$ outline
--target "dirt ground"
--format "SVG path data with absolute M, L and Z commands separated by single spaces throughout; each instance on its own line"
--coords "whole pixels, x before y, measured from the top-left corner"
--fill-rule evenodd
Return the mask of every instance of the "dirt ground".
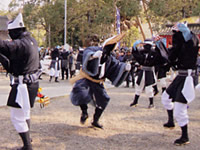
M 174 140 L 180 137 L 181 132 L 176 122 L 176 127 L 172 130 L 164 129 L 162 125 L 167 121 L 167 114 L 161 103 L 160 93 L 155 98 L 155 104 L 156 108 L 149 110 L 148 108 L 148 99 L 143 93 L 140 98 L 138 107 L 134 108 L 130 108 L 129 105 L 131 103 L 134 93 L 134 88 L 128 88 L 121 87 L 115 88 L 108 89 L 108 93 L 111 98 L 111 100 L 103 114 L 99 122 L 104 125 L 104 130 L 91 128 L 90 125 L 94 111 L 93 107 L 89 105 L 89 117 L 88 121 L 85 125 L 81 125 L 79 121 L 81 112 L 79 108 L 72 105 L 68 97 L 61 97 L 56 99 L 52 99 L 50 104 L 42 110 L 37 102 L 32 110 L 31 135 L 33 142 L 33 146 L 34 150 L 200 150 L 200 94 L 198 94 L 195 100 L 190 104 L 188 109 L 190 118 L 189 129 L 190 144 L 181 147 L 173 145 Z M 0 107 L 0 133 L 1 131 L 0 140 L 0 150 L 13 150 L 22 145 L 22 142 L 11 123 L 9 115 L 10 115 L 8 107 Z

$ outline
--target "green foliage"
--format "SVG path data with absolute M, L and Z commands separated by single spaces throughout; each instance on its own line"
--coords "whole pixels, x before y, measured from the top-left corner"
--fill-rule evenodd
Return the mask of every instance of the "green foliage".
M 193 8 L 192 15 L 195 16 L 200 16 L 200 1 L 196 2 L 196 7 Z
M 161 28 L 165 27 L 166 24 L 169 24 L 173 23 L 187 20 L 190 23 L 195 23 L 194 18 L 192 19 L 188 19 L 194 16 L 199 16 L 200 12 L 200 1 L 198 0 L 150 0 L 152 1 L 148 2 L 147 1 L 148 9 L 147 13 L 151 21 L 152 25 L 153 31 L 159 31 Z
M 127 31 L 125 38 L 124 37 L 123 41 L 127 47 L 132 47 L 134 41 L 138 39 L 139 37 L 139 30 L 134 26 L 132 27 L 131 28 L 131 29 Z
M 121 20 L 124 24 L 122 25 L 126 25 L 125 29 L 126 28 L 130 29 L 128 30 L 126 36 L 123 40 L 126 46 L 131 47 L 134 40 L 136 40 L 139 36 L 139 31 L 134 25 L 130 23 L 131 21 L 131 20 L 135 19 L 135 16 L 137 16 L 141 15 L 142 6 L 141 5 L 140 0 L 116 0 L 116 5 L 120 10 Z M 125 23 L 129 22 L 128 23 L 128 24 Z
M 123 17 L 123 18 L 130 19 L 134 16 L 139 15 L 140 11 L 141 11 L 141 7 L 140 2 L 139 0 L 117 0 L 116 6 L 117 4 L 117 6 L 120 10 L 120 12 Z
M 150 11 L 152 11 L 154 16 L 155 15 L 164 18 L 167 20 L 174 22 L 181 20 L 182 18 L 186 18 L 190 17 L 195 14 L 194 11 L 199 10 L 197 11 L 199 14 L 200 10 L 200 9 L 198 9 L 199 0 L 151 0 L 148 4 Z
M 17 0 L 12 0 L 9 5 L 9 10 L 10 12 L 15 11 L 15 9 L 20 7 L 19 3 L 17 3 Z
M 80 44 L 84 45 L 84 41 L 87 37 L 88 36 L 92 34 L 96 34 L 100 36 L 98 37 L 101 37 L 106 34 L 108 34 L 112 32 L 111 25 L 114 23 L 115 19 L 115 10 L 112 6 L 111 3 L 112 2 L 107 0 L 106 2 L 102 0 L 93 1 L 87 0 L 83 0 L 85 1 L 81 1 L 78 3 L 72 3 L 75 4 L 71 6 L 71 9 L 69 6 L 68 13 L 72 15 L 68 15 L 68 28 L 72 28 L 70 29 L 74 32 L 73 33 L 77 31 L 79 32 L 79 37 L 81 37 L 82 41 L 82 43 Z
M 33 3 L 29 3 L 25 5 L 23 9 L 23 13 L 24 19 L 23 17 L 25 24 L 26 22 L 26 26 L 28 30 L 32 30 L 36 28 L 37 28 L 38 20 L 39 22 L 38 13 L 39 9 L 38 6 Z
M 76 0 L 67 0 L 67 43 L 73 46 L 75 45 L 84 46 L 86 40 L 89 35 L 94 34 L 98 34 L 99 38 L 108 37 L 116 33 L 115 28 L 115 15 L 116 11 L 115 7 L 116 5 L 120 8 L 121 16 L 122 21 L 130 18 L 134 16 L 139 14 L 141 8 L 138 0 Z M 65 0 L 29 0 L 24 3 L 23 7 L 23 15 L 25 24 L 28 30 L 30 30 L 39 41 L 40 44 L 47 46 L 51 43 L 51 46 L 62 45 L 64 40 L 64 4 Z M 9 6 L 9 10 L 13 12 L 12 17 L 17 16 L 20 7 L 22 8 L 19 4 L 17 0 L 12 0 L 12 2 Z M 44 30 L 47 34 L 40 34 L 41 38 L 38 37 L 38 33 L 42 33 Z
M 44 44 L 45 38 L 45 33 L 46 35 L 45 30 L 41 30 L 40 28 L 40 30 L 36 28 L 36 29 L 31 30 L 32 35 L 37 41 L 39 46 L 42 46 Z

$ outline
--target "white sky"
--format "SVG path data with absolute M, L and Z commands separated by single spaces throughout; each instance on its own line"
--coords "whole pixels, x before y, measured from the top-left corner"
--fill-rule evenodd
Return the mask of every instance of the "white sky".
M 8 8 L 8 6 L 11 1 L 12 0 L 0 0 L 0 10 L 7 10 Z

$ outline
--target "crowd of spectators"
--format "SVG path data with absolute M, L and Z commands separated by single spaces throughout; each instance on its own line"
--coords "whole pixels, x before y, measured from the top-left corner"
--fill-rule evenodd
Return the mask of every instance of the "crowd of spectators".
M 39 52 L 40 60 L 43 61 L 49 59 L 47 60 L 51 59 L 48 62 L 48 72 L 44 72 L 48 74 L 49 74 L 50 78 L 49 81 L 51 82 L 53 77 L 55 77 L 55 82 L 59 82 L 59 78 L 62 80 L 67 80 L 72 77 L 80 70 L 82 62 L 82 56 L 84 49 L 85 48 L 74 48 L 70 47 L 67 49 L 64 48 L 64 46 L 57 46 L 53 48 L 47 48 L 41 47 L 39 48 Z M 112 54 L 121 62 L 126 62 L 131 64 L 131 70 L 126 80 L 126 86 L 124 87 L 129 87 L 131 82 L 133 88 L 135 85 L 135 78 L 138 67 L 136 62 L 132 54 L 131 53 L 131 49 L 126 47 L 121 47 L 123 48 L 118 48 L 114 50 Z M 41 69 L 45 69 L 43 67 L 41 64 Z M 39 78 L 42 79 L 42 77 Z

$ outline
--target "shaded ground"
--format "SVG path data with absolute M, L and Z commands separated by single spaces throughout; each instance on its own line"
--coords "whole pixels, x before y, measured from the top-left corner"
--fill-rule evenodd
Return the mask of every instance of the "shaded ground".
M 40 109 L 38 102 L 32 111 L 32 119 L 31 134 L 33 141 L 33 146 L 34 150 L 199 150 L 200 144 L 200 95 L 198 94 L 195 101 L 190 104 L 189 109 L 190 122 L 189 125 L 189 135 L 191 144 L 179 147 L 173 145 L 173 141 L 177 138 L 179 138 L 181 133 L 180 129 L 176 123 L 176 128 L 172 130 L 163 129 L 162 124 L 166 122 L 167 118 L 166 112 L 161 104 L 160 95 L 155 96 L 155 104 L 156 108 L 152 110 L 147 109 L 148 105 L 148 98 L 143 94 L 140 98 L 138 107 L 134 108 L 130 108 L 129 105 L 131 103 L 134 92 L 134 88 L 125 88 L 122 87 L 118 88 L 112 88 L 108 90 L 111 100 L 100 121 L 104 126 L 104 130 L 89 128 L 94 110 L 93 106 L 89 106 L 89 111 L 90 117 L 86 125 L 82 126 L 79 122 L 80 112 L 79 108 L 72 105 L 68 97 L 61 97 L 56 99 L 52 99 L 50 104 L 45 109 Z M 0 138 L 0 150 L 11 150 L 18 147 L 22 144 L 20 139 L 11 123 L 9 116 L 9 107 L 0 107 L 0 118 L 1 122 L 0 129 L 1 133 Z

